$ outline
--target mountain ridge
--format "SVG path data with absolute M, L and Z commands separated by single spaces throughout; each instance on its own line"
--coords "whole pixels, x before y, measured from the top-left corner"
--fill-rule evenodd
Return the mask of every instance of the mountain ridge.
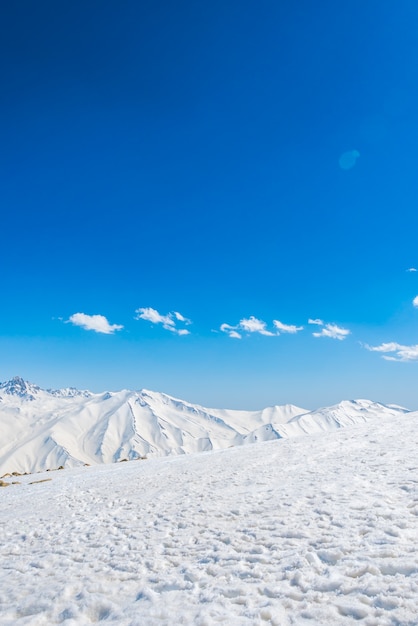
M 152 456 L 178 455 L 218 449 L 276 439 L 310 435 L 360 424 L 384 415 L 398 417 L 410 412 L 402 407 L 381 404 L 368 400 L 343 401 L 335 405 L 310 411 L 291 404 L 270 406 L 257 411 L 244 411 L 232 409 L 213 409 L 190 403 L 160 392 L 145 389 L 134 391 L 126 389 L 119 391 L 95 393 L 74 388 L 44 389 L 17 376 L 0 384 L 0 473 L 16 471 L 22 473 L 88 464 L 110 463 Z

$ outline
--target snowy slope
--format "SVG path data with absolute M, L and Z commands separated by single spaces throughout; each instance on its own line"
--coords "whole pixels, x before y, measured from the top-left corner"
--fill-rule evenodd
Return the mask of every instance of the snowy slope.
M 326 407 L 292 418 L 285 424 L 275 426 L 278 433 L 284 438 L 305 435 L 310 435 L 324 431 L 331 431 L 363 423 L 373 419 L 379 419 L 386 416 L 395 418 L 410 411 L 401 407 L 392 405 L 388 406 L 377 402 L 361 399 L 362 400 L 344 401 L 336 405 L 330 407 Z
M 418 611 L 418 412 L 399 417 L 386 416 L 336 431 L 213 452 L 45 473 L 18 478 L 22 483 L 1 490 L 0 525 L 0 623 L 4 626 L 84 626 L 99 622 L 115 626 L 171 626 L 175 625 L 282 626 L 416 626 Z M 47 478 L 49 482 L 29 484 Z
M 165 394 L 146 390 L 94 393 L 74 389 L 44 390 L 17 377 L 0 385 L 0 476 L 7 472 L 29 472 L 88 464 L 109 463 L 135 458 L 201 452 L 274 439 L 291 437 L 344 427 L 387 415 L 392 416 L 403 415 L 407 410 L 397 407 L 389 407 L 367 401 L 343 402 L 339 405 L 311 412 L 292 405 L 274 406 L 258 411 L 245 411 L 209 409 L 173 398 Z

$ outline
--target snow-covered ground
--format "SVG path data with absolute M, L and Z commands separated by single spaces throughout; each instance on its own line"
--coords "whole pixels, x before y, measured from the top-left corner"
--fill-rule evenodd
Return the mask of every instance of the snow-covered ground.
M 217 624 L 236 626 L 272 624 L 306 626 L 363 624 L 367 626 L 417 626 L 418 619 L 418 412 L 395 417 L 387 416 L 335 432 L 190 455 L 65 470 L 15 478 L 23 483 L 1 489 L 0 584 L 0 625 L 79 626 L 100 622 L 121 626 L 186 625 L 206 626 Z

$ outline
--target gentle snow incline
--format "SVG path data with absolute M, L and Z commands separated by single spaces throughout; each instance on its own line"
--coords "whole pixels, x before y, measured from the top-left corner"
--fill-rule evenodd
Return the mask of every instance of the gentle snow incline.
M 120 626 L 186 625 L 207 626 L 220 623 L 235 626 L 266 624 L 308 626 L 363 624 L 367 626 L 417 626 L 418 606 L 418 412 L 395 418 L 386 418 L 332 433 L 193 455 L 55 472 L 18 479 L 24 481 L 52 478 L 50 483 L 13 485 L 1 491 L 1 526 L 0 623 L 4 626 L 23 624 L 81 626 L 102 621 Z

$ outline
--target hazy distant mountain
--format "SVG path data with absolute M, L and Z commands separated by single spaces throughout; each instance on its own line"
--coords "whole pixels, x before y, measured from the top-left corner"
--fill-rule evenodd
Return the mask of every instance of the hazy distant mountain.
M 294 405 L 274 406 L 258 411 L 244 411 L 206 408 L 173 398 L 165 394 L 146 390 L 96 393 L 69 388 L 57 390 L 44 390 L 15 376 L 12 380 L 0 384 L 0 475 L 6 472 L 29 472 L 66 466 L 107 463 L 153 455 L 174 455 L 219 449 L 262 441 L 306 435 L 353 425 L 384 416 L 400 416 L 409 410 L 395 406 L 388 406 L 366 400 L 346 401 L 334 406 L 308 411 Z

